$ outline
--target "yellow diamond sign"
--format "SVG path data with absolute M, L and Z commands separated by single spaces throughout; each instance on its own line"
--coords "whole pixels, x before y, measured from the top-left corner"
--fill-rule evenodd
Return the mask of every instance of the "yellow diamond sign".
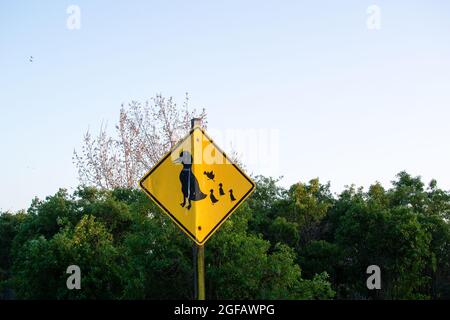
M 200 127 L 196 127 L 183 139 L 150 170 L 144 176 L 140 181 L 140 186 L 151 199 L 155 201 L 162 210 L 167 213 L 174 222 L 194 241 L 200 245 L 204 244 L 209 238 L 241 203 L 253 192 L 256 184 L 239 168 L 226 155 Z

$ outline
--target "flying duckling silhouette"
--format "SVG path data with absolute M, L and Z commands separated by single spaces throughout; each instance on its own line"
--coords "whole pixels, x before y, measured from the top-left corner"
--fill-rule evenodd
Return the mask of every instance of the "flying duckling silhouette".
M 208 171 L 204 171 L 204 176 L 205 174 L 208 178 L 210 180 L 214 181 L 214 179 L 215 175 L 213 171 L 207 172 Z
M 223 184 L 221 183 L 219 183 L 219 195 L 221 196 L 225 195 L 223 188 Z
M 233 194 L 233 190 L 231 188 L 229 191 L 230 195 L 230 199 L 231 201 L 235 201 L 236 200 Z
M 189 210 L 191 207 L 191 201 L 198 201 L 204 199 L 207 195 L 200 190 L 198 182 L 192 171 L 192 161 L 193 163 L 192 155 L 187 151 L 182 151 L 177 159 L 172 162 L 175 163 L 180 163 L 184 166 L 180 173 L 179 177 L 181 184 L 181 188 L 183 195 L 183 201 L 180 205 L 184 208 L 187 200 L 189 205 L 185 208 Z
M 219 201 L 218 200 L 214 195 L 213 192 L 215 191 L 212 189 L 210 191 L 210 199 L 212 203 L 213 204 Z

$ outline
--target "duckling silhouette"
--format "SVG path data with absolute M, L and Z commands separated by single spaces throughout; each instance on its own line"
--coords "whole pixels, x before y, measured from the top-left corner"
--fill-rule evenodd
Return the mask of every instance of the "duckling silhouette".
M 231 188 L 229 191 L 230 195 L 230 199 L 231 201 L 235 201 L 236 200 L 233 194 L 233 190 Z
M 206 171 L 205 170 L 203 174 L 207 176 L 208 179 L 214 181 L 214 179 L 215 175 L 213 171 L 208 172 Z
M 221 183 L 219 183 L 219 195 L 221 196 L 225 195 L 223 188 L 223 184 Z
M 210 191 L 210 198 L 213 205 L 214 203 L 218 202 L 218 199 L 214 196 L 213 192 L 214 192 L 212 188 Z
M 192 171 L 192 161 L 193 163 L 192 155 L 187 151 L 182 151 L 177 159 L 172 162 L 175 163 L 180 163 L 184 166 L 180 173 L 179 177 L 181 184 L 181 188 L 183 195 L 183 201 L 180 205 L 184 208 L 187 200 L 189 205 L 185 208 L 189 210 L 191 207 L 191 201 L 198 201 L 204 199 L 207 195 L 200 190 L 198 182 Z

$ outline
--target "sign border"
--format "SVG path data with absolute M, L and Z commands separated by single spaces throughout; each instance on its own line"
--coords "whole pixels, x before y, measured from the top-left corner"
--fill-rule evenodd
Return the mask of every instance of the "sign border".
M 246 200 L 255 189 L 256 185 L 237 165 L 228 158 L 226 154 L 214 141 L 205 131 L 202 127 L 195 127 L 190 130 L 188 134 L 183 138 L 152 167 L 139 181 L 139 186 L 175 223 L 178 227 L 188 235 L 188 237 L 200 246 L 204 244 L 237 208 L 242 202 Z M 195 130 L 200 130 L 205 137 L 213 144 L 216 149 L 220 151 L 223 155 L 237 170 L 245 179 L 249 181 L 252 187 L 249 190 L 223 217 L 211 230 L 201 242 L 197 240 L 195 236 L 180 222 L 170 212 L 154 195 L 144 187 L 143 182 L 171 155 L 173 151 L 179 147 L 183 143 L 192 135 Z

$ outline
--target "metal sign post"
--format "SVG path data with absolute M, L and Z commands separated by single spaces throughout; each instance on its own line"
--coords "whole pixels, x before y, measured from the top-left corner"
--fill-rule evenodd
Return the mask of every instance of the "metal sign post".
M 205 300 L 205 271 L 204 258 L 204 254 L 205 250 L 204 245 L 202 245 L 197 247 L 197 269 L 195 272 L 197 273 L 198 289 L 198 300 Z
M 194 254 L 193 258 L 194 264 L 194 295 L 195 299 L 200 300 L 205 300 L 205 279 L 204 256 L 204 245 L 199 245 L 195 243 L 193 245 L 193 250 Z M 191 130 L 193 130 L 196 126 L 201 127 L 201 119 L 195 118 L 191 120 Z

